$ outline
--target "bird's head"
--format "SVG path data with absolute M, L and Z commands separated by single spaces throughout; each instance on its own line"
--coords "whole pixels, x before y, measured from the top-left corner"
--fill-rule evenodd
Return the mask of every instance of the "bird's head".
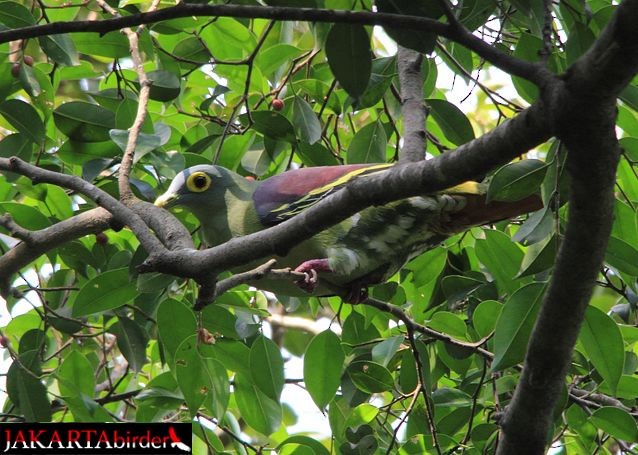
M 224 206 L 226 202 L 225 196 L 228 191 L 241 193 L 244 179 L 230 171 L 222 167 L 210 165 L 199 165 L 188 168 L 181 172 L 174 178 L 166 192 L 158 197 L 153 204 L 159 207 L 168 208 L 176 206 L 184 206 L 196 214 L 213 210 L 218 210 Z

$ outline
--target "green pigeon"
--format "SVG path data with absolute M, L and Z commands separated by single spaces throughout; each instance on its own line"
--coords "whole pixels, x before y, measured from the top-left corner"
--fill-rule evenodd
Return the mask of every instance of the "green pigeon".
M 495 222 L 541 208 L 540 197 L 534 196 L 515 202 L 486 202 L 484 183 L 466 182 L 460 185 L 435 193 L 416 196 L 365 209 L 291 248 L 285 257 L 275 257 L 278 267 L 290 267 L 299 272 L 306 273 L 307 279 L 296 283 L 283 279 L 263 279 L 251 284 L 260 289 L 288 296 L 314 295 L 318 296 L 335 295 L 335 288 L 355 300 L 368 286 L 384 282 L 398 271 L 406 262 L 420 254 L 439 245 L 447 237 L 473 226 Z M 167 191 L 155 200 L 155 205 L 166 208 L 182 206 L 191 211 L 200 221 L 204 239 L 209 246 L 215 246 L 231 239 L 253 233 L 286 221 L 315 204 L 353 180 L 389 171 L 393 164 L 358 164 L 350 165 L 303 168 L 288 171 L 261 181 L 251 180 L 220 166 L 200 165 L 188 168 L 174 178 Z M 263 259 L 238 268 L 232 272 L 249 270 L 262 263 Z

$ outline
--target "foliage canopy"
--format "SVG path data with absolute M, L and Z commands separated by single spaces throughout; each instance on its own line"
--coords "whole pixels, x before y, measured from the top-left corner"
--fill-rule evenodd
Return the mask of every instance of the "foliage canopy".
M 394 279 L 371 290 L 371 296 L 387 305 L 345 305 L 338 297 L 302 299 L 268 295 L 244 286 L 227 291 L 199 313 L 192 310 L 199 289 L 194 281 L 159 272 L 139 273 L 148 256 L 135 233 L 103 213 L 90 224 L 87 217 L 100 203 L 65 182 L 32 184 L 28 173 L 2 169 L 0 184 L 0 225 L 0 279 L 11 318 L 1 330 L 8 368 L 2 420 L 53 421 L 193 421 L 195 451 L 251 453 L 263 446 L 282 454 L 373 453 L 494 453 L 498 442 L 498 417 L 508 404 L 519 381 L 529 339 L 565 232 L 569 178 L 565 164 L 568 151 L 559 139 L 549 139 L 515 161 L 493 170 L 488 198 L 509 202 L 539 192 L 546 208 L 522 218 L 470 229 L 410 262 Z M 91 25 L 61 34 L 23 35 L 0 44 L 0 158 L 16 156 L 43 169 L 80 177 L 118 200 L 118 172 L 135 130 L 138 134 L 129 181 L 135 197 L 152 202 L 182 168 L 212 162 L 261 180 L 292 167 L 397 161 L 400 156 L 404 126 L 395 42 L 423 53 L 420 87 L 427 111 L 427 152 L 432 158 L 469 143 L 540 100 L 539 87 L 513 70 L 511 76 L 495 67 L 504 65 L 465 39 L 394 24 L 381 29 L 328 15 L 321 21 L 279 21 L 236 13 L 259 2 L 243 0 L 220 17 L 178 13 L 130 30 L 95 33 Z M 638 83 L 635 79 L 620 93 L 616 123 L 623 151 L 617 174 L 613 226 L 606 253 L 553 417 L 550 440 L 568 454 L 610 453 L 637 442 L 638 332 L 636 315 L 638 264 Z M 452 17 L 495 51 L 563 73 L 593 44 L 619 7 L 608 0 L 560 1 L 547 10 L 545 1 L 465 0 L 452 7 L 445 1 L 270 0 L 267 5 L 400 13 L 449 23 Z M 167 1 L 0 1 L 0 34 L 36 25 L 105 20 L 170 7 Z M 316 406 L 326 411 L 332 435 L 301 434 L 288 431 L 304 410 Z M 49 228 L 68 232 L 49 247 L 39 244 L 25 262 L 11 255 L 18 240 L 29 243 L 25 230 L 43 233 Z M 307 391 L 306 403 L 282 404 L 282 390 L 302 385 Z M 304 356 L 304 368 L 293 375 L 284 366 L 291 356 Z M 193 233 L 198 221 L 185 211 L 175 216 Z M 76 230 L 59 224 L 71 218 Z

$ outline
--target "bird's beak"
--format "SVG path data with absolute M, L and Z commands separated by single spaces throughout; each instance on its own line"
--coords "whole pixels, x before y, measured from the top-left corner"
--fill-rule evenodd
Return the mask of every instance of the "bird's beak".
M 154 203 L 155 206 L 163 208 L 169 208 L 174 205 L 177 201 L 179 196 L 175 193 L 170 193 L 166 192 L 157 198 Z

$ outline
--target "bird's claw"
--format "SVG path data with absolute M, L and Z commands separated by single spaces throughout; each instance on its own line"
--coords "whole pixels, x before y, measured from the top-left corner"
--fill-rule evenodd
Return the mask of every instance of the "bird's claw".
M 296 283 L 301 289 L 311 294 L 315 290 L 318 280 L 318 271 L 331 271 L 327 259 L 312 259 L 303 263 L 296 268 L 294 272 L 302 273 L 305 275 L 303 279 L 298 280 Z

